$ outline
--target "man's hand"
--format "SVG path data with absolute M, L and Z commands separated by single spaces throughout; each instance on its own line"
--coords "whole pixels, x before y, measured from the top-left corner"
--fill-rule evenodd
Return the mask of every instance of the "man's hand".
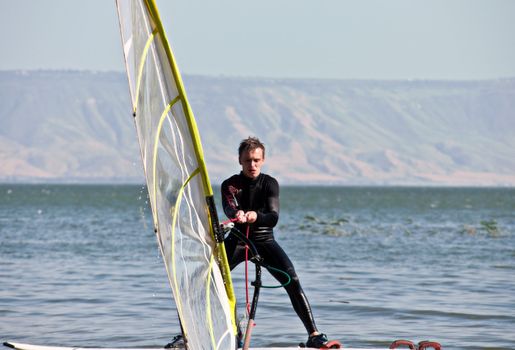
M 254 211 L 248 211 L 246 214 L 245 212 L 246 220 L 249 223 L 254 223 L 257 219 L 257 213 Z
M 245 212 L 241 210 L 238 210 L 235 217 L 237 223 L 245 223 L 247 222 L 247 218 Z

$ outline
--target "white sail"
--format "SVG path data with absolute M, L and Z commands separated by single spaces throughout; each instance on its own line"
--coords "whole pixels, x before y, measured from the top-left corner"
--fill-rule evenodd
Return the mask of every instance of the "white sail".
M 138 135 L 157 237 L 166 267 L 188 348 L 193 350 L 208 349 L 230 350 L 235 348 L 234 298 L 223 244 L 213 228 L 217 221 L 212 202 L 212 190 L 209 182 L 194 118 L 186 98 L 182 82 L 160 20 L 154 0 L 116 0 L 134 117 Z

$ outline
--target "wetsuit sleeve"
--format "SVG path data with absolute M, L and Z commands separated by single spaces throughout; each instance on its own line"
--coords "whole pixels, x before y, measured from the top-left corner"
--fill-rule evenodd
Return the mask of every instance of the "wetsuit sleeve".
M 266 206 L 265 210 L 258 210 L 257 215 L 256 225 L 261 226 L 275 227 L 278 221 L 279 217 L 279 186 L 278 182 L 274 178 L 270 177 L 267 182 L 266 191 Z
M 238 204 L 236 200 L 229 190 L 229 182 L 230 181 L 226 180 L 222 183 L 221 189 L 222 205 L 225 215 L 229 218 L 234 218 L 238 210 Z

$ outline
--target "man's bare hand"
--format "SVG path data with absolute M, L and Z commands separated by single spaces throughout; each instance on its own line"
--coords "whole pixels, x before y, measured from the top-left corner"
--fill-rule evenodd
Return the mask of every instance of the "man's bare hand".
M 236 214 L 235 218 L 237 223 L 245 223 L 247 222 L 247 218 L 245 212 L 241 210 L 239 210 Z
M 246 221 L 249 223 L 254 223 L 257 219 L 257 213 L 254 211 L 250 211 L 245 214 L 246 218 Z

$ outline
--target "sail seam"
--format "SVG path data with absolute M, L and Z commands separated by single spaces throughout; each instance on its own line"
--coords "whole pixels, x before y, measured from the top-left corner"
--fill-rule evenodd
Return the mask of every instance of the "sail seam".
M 153 161 L 152 165 L 153 177 L 153 194 L 152 198 L 154 202 L 152 206 L 157 207 L 157 166 L 158 150 L 159 140 L 164 122 L 168 116 L 168 114 L 173 106 L 175 104 L 180 100 L 180 96 L 176 96 L 167 106 L 162 113 L 160 118 L 158 124 L 154 141 L 153 152 Z M 199 168 L 190 175 L 179 191 L 172 215 L 173 219 L 172 226 L 172 248 L 171 252 L 172 254 L 171 258 L 172 264 L 172 274 L 174 278 L 174 283 L 173 288 L 175 289 L 176 295 L 180 295 L 178 284 L 176 277 L 175 256 L 175 237 L 176 211 L 179 207 L 182 199 L 182 194 L 185 186 L 188 184 L 192 177 L 196 175 L 199 171 Z M 176 301 L 178 312 L 182 316 L 182 303 L 178 297 Z M 156 213 L 155 222 L 159 228 L 159 220 Z M 183 324 L 183 330 L 186 336 L 187 332 Z M 161 253 L 165 253 L 163 249 Z
M 172 246 L 171 253 L 172 273 L 174 281 L 173 287 L 175 290 L 177 296 L 181 295 L 178 287 L 176 267 L 175 258 L 175 234 L 178 214 L 184 191 L 185 188 L 193 177 L 200 173 L 200 168 L 196 168 L 180 188 L 177 195 L 177 199 L 173 208 L 172 216 L 171 235 L 171 242 Z M 182 304 L 181 299 L 177 297 L 176 303 L 179 315 L 181 319 L 183 319 Z M 183 331 L 186 335 L 188 333 L 185 325 L 183 324 Z
M 210 292 L 211 276 L 213 267 L 214 257 L 214 251 L 213 249 L 211 256 L 209 266 L 207 282 L 206 287 L 206 312 L 208 320 L 209 330 L 213 347 L 215 348 L 213 349 L 218 349 L 214 335 L 214 330 L 212 320 L 212 316 L 210 304 L 211 303 L 210 298 Z
M 135 99 L 133 108 L 133 112 L 136 113 L 137 108 L 139 100 L 139 92 L 141 81 L 143 75 L 143 71 L 150 47 L 159 29 L 155 28 L 147 40 L 140 58 L 140 63 L 138 69 L 138 75 L 136 85 L 135 95 Z
M 153 172 L 153 194 L 154 206 L 157 207 L 157 186 L 156 182 L 157 174 L 156 166 L 157 162 L 157 152 L 159 141 L 159 139 L 164 121 L 168 115 L 169 112 L 175 103 L 176 103 L 180 100 L 180 96 L 178 96 L 172 100 L 164 110 L 160 118 L 158 125 L 154 142 L 153 153 L 153 164 L 152 168 Z M 157 213 L 156 218 L 157 220 Z

